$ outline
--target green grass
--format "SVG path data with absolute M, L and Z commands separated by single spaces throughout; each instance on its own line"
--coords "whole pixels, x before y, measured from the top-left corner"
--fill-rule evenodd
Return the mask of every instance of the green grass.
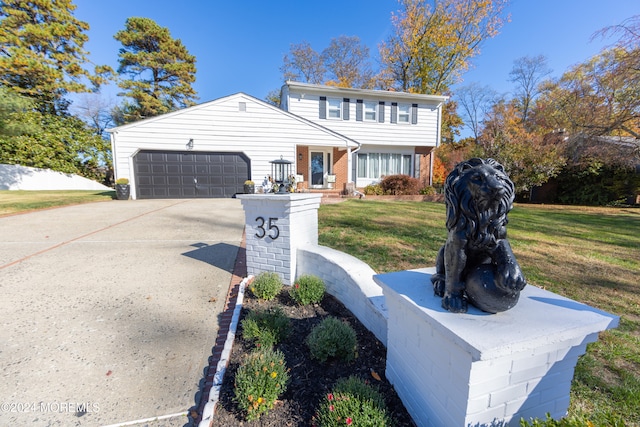
M 95 191 L 73 190 L 47 191 L 14 191 L 2 190 L 0 193 L 0 216 L 35 210 L 67 205 L 109 200 L 115 199 L 115 191 Z
M 580 359 L 572 384 L 570 415 L 597 425 L 611 425 L 611 420 L 621 418 L 629 426 L 640 426 L 640 209 L 523 205 L 517 205 L 509 215 L 508 236 L 529 283 L 621 316 L 620 326 L 616 329 L 602 333 L 598 342 L 589 345 L 587 354 Z M 379 273 L 433 266 L 437 252 L 446 237 L 444 205 L 435 203 L 351 200 L 338 204 L 322 205 L 319 212 L 319 243 L 348 253 L 364 261 Z

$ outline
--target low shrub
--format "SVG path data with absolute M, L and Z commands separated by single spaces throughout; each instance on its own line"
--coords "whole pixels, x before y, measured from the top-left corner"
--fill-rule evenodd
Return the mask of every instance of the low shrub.
M 384 427 L 392 425 L 391 420 L 387 413 L 383 398 L 377 388 L 369 385 L 359 378 L 353 376 L 346 379 L 342 379 L 338 381 L 332 391 L 323 400 L 317 413 L 315 419 L 319 427 L 329 427 L 351 425 L 355 426 Z
M 336 358 L 348 362 L 352 361 L 356 356 L 356 352 L 357 340 L 355 330 L 347 323 L 341 321 L 334 317 L 327 317 L 318 325 L 313 328 L 306 340 L 306 343 L 310 350 L 312 357 L 324 363 L 331 358 Z
M 290 320 L 284 313 L 280 306 L 265 310 L 254 310 L 250 311 L 242 322 L 243 334 L 243 338 L 248 341 L 254 341 L 258 347 L 271 347 L 285 339 L 289 332 Z
M 398 174 L 396 175 L 390 175 L 385 177 L 381 180 L 380 185 L 385 194 L 396 195 L 418 195 L 421 187 L 419 179 L 412 177 L 408 175 Z
M 289 376 L 282 352 L 267 348 L 252 351 L 237 370 L 235 380 L 235 399 L 240 409 L 247 412 L 247 419 L 251 420 L 259 418 L 261 414 L 269 411 L 279 397 L 286 391 Z
M 436 189 L 432 186 L 426 186 L 419 190 L 420 195 L 433 195 L 437 194 L 437 193 Z
M 250 291 L 257 297 L 264 300 L 272 300 L 282 290 L 283 284 L 279 275 L 274 272 L 262 272 L 256 276 L 250 286 Z
M 316 276 L 310 275 L 304 275 L 299 277 L 291 287 L 289 291 L 291 298 L 301 305 L 306 305 L 318 303 L 323 299 L 325 291 L 325 285 L 322 279 Z
M 365 186 L 363 191 L 365 195 L 384 195 L 384 191 L 380 185 L 381 184 L 372 184 Z

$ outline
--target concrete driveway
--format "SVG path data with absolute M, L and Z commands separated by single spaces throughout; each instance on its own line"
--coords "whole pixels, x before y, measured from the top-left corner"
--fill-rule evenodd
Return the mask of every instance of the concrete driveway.
M 40 211 L 0 218 L 0 426 L 73 426 L 129 425 L 133 421 L 162 416 L 160 421 L 141 423 L 150 426 L 182 426 L 189 422 L 185 412 L 192 406 L 216 337 L 218 320 L 230 282 L 233 267 L 242 236 L 244 217 L 240 201 L 233 199 L 207 199 L 203 200 L 149 200 L 104 202 Z

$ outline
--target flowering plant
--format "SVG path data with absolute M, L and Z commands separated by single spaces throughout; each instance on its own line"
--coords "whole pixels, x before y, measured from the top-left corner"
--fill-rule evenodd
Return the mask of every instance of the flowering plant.
M 336 427 L 340 426 L 367 427 L 384 427 L 392 425 L 391 420 L 387 414 L 383 398 L 377 389 L 358 378 L 353 376 L 346 379 L 342 379 L 338 381 L 332 391 L 325 396 L 314 419 L 314 424 L 318 427 Z
M 251 352 L 238 369 L 235 378 L 235 399 L 240 409 L 246 411 L 248 420 L 258 419 L 261 414 L 273 408 L 277 398 L 285 392 L 289 378 L 288 370 L 285 364 L 284 355 L 279 351 L 275 351 L 270 348 L 264 348 Z
M 304 275 L 299 277 L 289 291 L 290 296 L 300 305 L 307 305 L 320 302 L 323 299 L 325 291 L 325 284 L 319 277 L 311 275 Z

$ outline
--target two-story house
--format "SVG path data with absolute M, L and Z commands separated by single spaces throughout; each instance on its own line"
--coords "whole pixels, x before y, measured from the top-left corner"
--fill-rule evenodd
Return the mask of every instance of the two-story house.
M 358 189 L 380 181 L 381 177 L 394 174 L 404 174 L 421 178 L 425 184 L 430 183 L 431 163 L 431 150 L 439 144 L 440 138 L 442 107 L 448 97 L 375 90 L 351 89 L 292 82 L 287 82 L 281 89 L 281 108 L 341 134 L 356 142 L 357 148 L 306 146 L 302 140 L 297 146 L 297 172 L 303 175 L 310 188 L 327 188 L 327 178 L 335 175 L 335 188 L 343 188 L 346 183 L 353 182 Z
M 431 151 L 439 143 L 441 112 L 446 97 L 371 90 L 349 89 L 289 82 L 282 87 L 280 108 L 243 93 L 239 93 L 166 114 L 110 129 L 115 178 L 129 178 L 133 198 L 229 197 L 242 192 L 245 180 L 254 180 L 259 191 L 273 173 L 273 161 L 281 159 L 291 161 L 291 173 L 299 176 L 299 188 L 343 190 L 348 182 L 361 188 L 389 174 L 402 173 L 420 177 L 426 183 L 430 174 Z

